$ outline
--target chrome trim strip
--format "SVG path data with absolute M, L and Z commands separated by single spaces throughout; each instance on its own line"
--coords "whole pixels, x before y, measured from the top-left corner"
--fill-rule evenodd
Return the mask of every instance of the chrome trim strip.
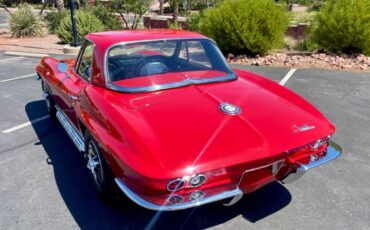
M 107 88 L 115 91 L 131 93 L 146 92 L 152 92 L 152 91 L 168 89 L 173 88 L 183 87 L 183 86 L 199 84 L 209 83 L 222 82 L 234 80 L 236 79 L 236 75 L 234 74 L 228 74 L 230 75 L 220 77 L 216 77 L 199 79 L 186 79 L 182 81 L 178 82 L 159 85 L 146 86 L 142 87 L 129 87 L 119 86 L 110 82 L 107 82 L 106 85 Z
M 166 39 L 162 39 L 142 40 L 136 41 L 122 42 L 114 44 L 107 48 L 105 52 L 103 61 L 104 71 L 103 70 L 106 88 L 116 91 L 121 92 L 133 93 L 144 92 L 150 92 L 158 90 L 181 87 L 193 84 L 198 84 L 219 82 L 228 81 L 237 79 L 237 75 L 230 70 L 232 73 L 225 76 L 208 78 L 204 79 L 187 79 L 183 81 L 179 82 L 160 85 L 140 87 L 125 87 L 116 85 L 109 81 L 108 72 L 108 55 L 110 50 L 118 46 L 123 46 L 128 44 L 137 43 L 154 42 L 178 40 L 206 40 L 211 42 L 218 48 L 214 41 L 210 39 L 204 38 L 181 38 Z
M 307 171 L 311 169 L 329 162 L 339 157 L 342 153 L 342 149 L 339 145 L 332 141 L 329 141 L 329 144 L 326 151 L 327 151 L 326 155 L 322 158 L 317 161 L 307 164 L 301 164 L 296 170 L 296 171 L 291 173 L 285 177 L 282 181 L 284 183 L 291 183 L 295 181 L 304 175 Z
M 57 110 L 56 116 L 59 121 L 64 129 L 65 129 L 67 133 L 77 148 L 80 152 L 84 152 L 85 150 L 85 145 L 84 140 L 82 136 L 70 120 L 61 109 L 60 107 L 56 105 L 55 107 Z
M 243 192 L 237 187 L 233 190 L 223 192 L 219 194 L 191 202 L 191 201 L 179 204 L 167 205 L 168 201 L 162 206 L 149 202 L 143 199 L 126 186 L 124 182 L 120 178 L 115 178 L 115 181 L 124 194 L 134 202 L 139 205 L 147 209 L 159 211 L 173 211 L 191 208 L 196 207 L 217 201 L 229 198 L 235 197 L 239 197 L 243 195 Z

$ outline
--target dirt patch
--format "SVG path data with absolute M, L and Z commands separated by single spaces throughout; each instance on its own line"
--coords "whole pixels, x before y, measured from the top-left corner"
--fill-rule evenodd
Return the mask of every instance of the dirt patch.
M 4 33 L 0 35 L 0 50 L 5 51 L 10 51 L 27 52 L 38 53 L 59 54 L 63 54 L 63 44 L 60 44 L 59 38 L 55 35 L 47 35 L 49 36 L 38 38 L 40 37 L 18 38 L 12 38 L 10 33 Z

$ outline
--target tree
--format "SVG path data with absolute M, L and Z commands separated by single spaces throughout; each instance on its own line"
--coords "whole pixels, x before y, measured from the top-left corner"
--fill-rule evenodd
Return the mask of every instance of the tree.
M 159 0 L 160 5 L 159 8 L 159 14 L 162 15 L 163 15 L 164 11 L 164 5 L 163 7 L 164 3 L 165 0 Z
M 113 7 L 120 15 L 126 27 L 126 29 L 136 29 L 143 15 L 147 12 L 149 5 L 151 1 L 149 0 L 115 0 L 113 3 Z
M 179 9 L 179 5 L 181 1 L 182 3 L 182 0 L 171 0 L 169 1 L 171 6 L 173 9 L 173 23 L 176 23 L 178 19 Z

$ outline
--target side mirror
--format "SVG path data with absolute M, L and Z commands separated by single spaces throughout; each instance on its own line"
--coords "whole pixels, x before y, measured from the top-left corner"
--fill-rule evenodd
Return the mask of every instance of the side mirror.
M 63 73 L 66 73 L 68 69 L 68 65 L 64 62 L 59 62 L 57 65 L 58 70 Z

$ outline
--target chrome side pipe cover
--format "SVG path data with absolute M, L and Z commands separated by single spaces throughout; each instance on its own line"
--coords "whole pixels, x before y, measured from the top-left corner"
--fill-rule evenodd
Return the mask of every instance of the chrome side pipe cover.
M 66 131 L 69 136 L 80 152 L 84 152 L 85 150 L 85 144 L 84 139 L 82 136 L 64 112 L 57 106 L 55 106 L 57 110 L 56 117 L 58 119 L 62 126 Z

